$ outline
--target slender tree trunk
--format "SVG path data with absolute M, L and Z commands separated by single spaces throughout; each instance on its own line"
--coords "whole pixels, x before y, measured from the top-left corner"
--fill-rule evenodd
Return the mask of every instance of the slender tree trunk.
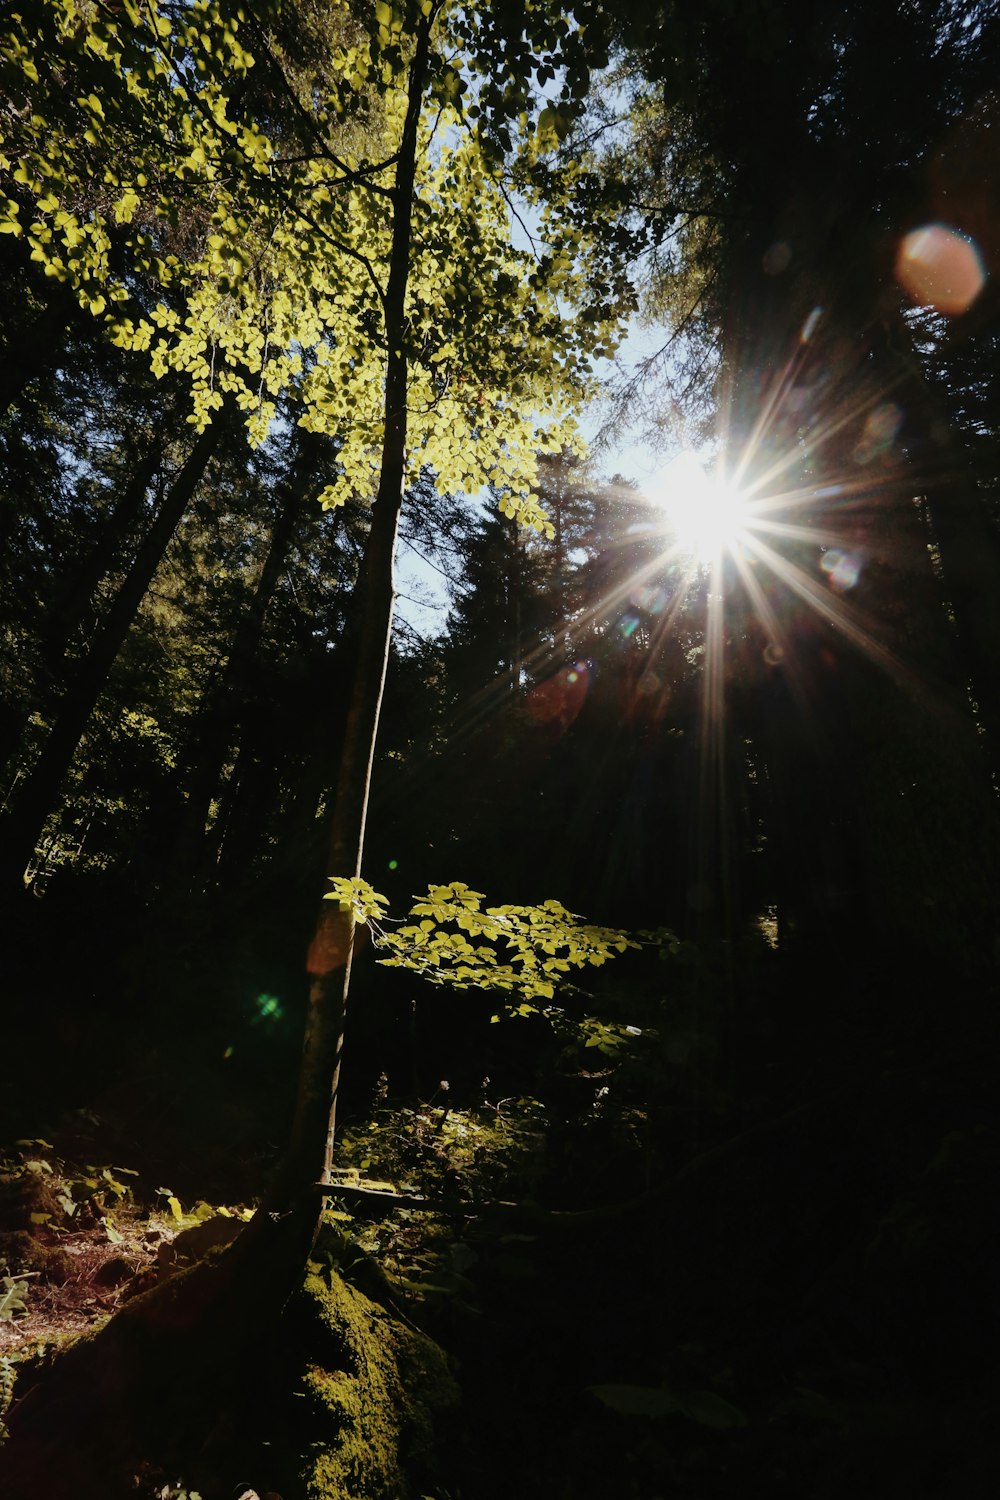
M 139 516 L 142 505 L 166 446 L 166 430 L 172 419 L 170 413 L 165 413 L 160 431 L 153 439 L 128 480 L 107 520 L 102 526 L 97 544 L 54 604 L 50 625 L 45 634 L 42 648 L 53 669 L 60 665 L 75 631 L 82 623 L 98 585 L 111 569 L 129 531 Z
M 564 661 L 568 663 L 571 659 L 572 645 L 570 636 L 566 595 L 566 579 L 568 563 L 564 530 L 565 495 L 562 483 L 557 479 L 556 492 L 552 506 L 552 516 L 554 531 L 552 561 L 555 577 L 555 602 L 561 654 Z
M 954 616 L 959 671 L 964 673 L 976 706 L 976 714 L 983 733 L 985 754 L 994 787 L 1000 789 L 1000 540 L 989 517 L 944 402 L 923 374 L 908 330 L 901 320 L 893 332 L 893 344 L 905 353 L 914 443 L 922 437 L 928 474 L 925 484 L 932 540 L 937 547 L 947 599 Z
M 387 346 L 384 435 L 379 486 L 364 561 L 357 656 L 331 826 L 327 872 L 330 877 L 357 877 L 361 871 L 371 773 L 390 643 L 394 600 L 394 559 L 405 477 L 408 381 L 405 304 L 411 247 L 411 232 L 419 118 L 427 72 L 432 14 L 421 20 L 409 73 L 408 105 L 396 168 L 390 260 L 384 306 Z M 331 901 L 322 901 L 307 961 L 310 981 L 306 1027 L 296 1112 L 283 1174 L 273 1195 L 291 1205 L 302 1201 L 315 1183 L 329 1181 L 336 1126 L 336 1110 L 355 932 L 354 916 Z
M 264 621 L 286 561 L 297 521 L 310 489 L 301 472 L 291 474 L 285 485 L 264 563 L 250 606 L 237 626 L 228 657 L 214 686 L 208 689 L 208 703 L 197 719 L 190 756 L 187 809 L 176 847 L 178 868 L 196 870 L 203 861 L 205 853 L 205 833 L 209 808 L 220 783 L 225 760 L 235 740 L 240 736 L 246 713 L 245 684 L 259 654 Z
M 98 585 L 111 568 L 126 536 L 138 515 L 150 483 L 163 454 L 166 438 L 157 436 L 133 472 L 110 516 L 102 527 L 96 546 L 53 604 L 41 644 L 42 654 L 58 691 L 65 687 L 66 665 L 64 659 L 73 636 L 84 620 Z M 0 766 L 5 765 L 18 748 L 35 704 L 29 701 L 8 717 L 0 735 Z
M 1000 659 L 1000 549 L 994 529 L 989 525 L 980 497 L 967 476 L 934 488 L 929 496 L 933 533 L 939 549 L 946 590 L 955 614 L 963 662 L 967 668 L 978 715 L 985 734 L 987 755 L 995 785 L 1000 786 L 1000 683 L 997 676 Z
M 0 857 L 0 889 L 15 891 L 22 886 L 24 871 L 31 858 L 45 820 L 57 800 L 59 790 L 90 717 L 153 576 L 221 438 L 224 424 L 216 422 L 200 435 L 166 497 L 85 658 L 79 662 L 38 761 L 22 786 L 16 805 L 3 830 L 3 848 Z
M 510 689 L 515 696 L 520 695 L 523 664 L 523 601 L 525 593 L 525 583 L 523 575 L 523 541 L 517 521 L 512 518 L 508 521 L 513 549 L 513 574 L 509 618 L 510 629 L 509 654 L 511 663 L 510 676 Z

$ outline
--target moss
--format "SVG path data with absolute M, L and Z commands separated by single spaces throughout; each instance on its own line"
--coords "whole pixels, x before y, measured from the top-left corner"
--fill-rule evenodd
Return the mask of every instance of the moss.
M 457 1393 L 442 1352 L 428 1338 L 407 1326 L 332 1272 L 308 1274 L 299 1304 L 308 1324 L 308 1359 L 298 1386 L 310 1405 L 310 1428 L 314 1437 L 302 1476 L 308 1500 L 408 1500 L 416 1480 L 428 1476 L 433 1460 L 435 1415 L 456 1402 Z

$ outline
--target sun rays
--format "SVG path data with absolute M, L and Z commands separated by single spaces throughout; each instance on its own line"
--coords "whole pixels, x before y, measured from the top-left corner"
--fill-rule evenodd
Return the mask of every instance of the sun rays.
M 943 723 L 964 688 L 956 685 L 935 546 L 934 488 L 948 483 L 957 464 L 937 434 L 933 401 L 920 381 L 918 357 L 927 317 L 955 315 L 970 307 L 985 283 L 983 264 L 966 238 L 932 224 L 901 241 L 897 279 L 924 311 L 889 320 L 851 302 L 853 284 L 799 283 L 775 316 L 734 317 L 732 337 L 711 387 L 716 409 L 711 445 L 701 436 L 642 484 L 600 484 L 590 533 L 561 552 L 572 581 L 550 592 L 566 610 L 522 637 L 492 678 L 457 704 L 446 738 L 454 749 L 474 743 L 479 756 L 511 743 L 520 763 L 593 778 L 586 815 L 611 817 L 629 804 L 629 775 L 646 754 L 653 779 L 685 775 L 679 820 L 689 844 L 672 855 L 690 872 L 689 908 L 706 932 L 731 932 L 741 873 L 729 871 L 734 850 L 751 848 L 745 808 L 765 805 L 782 777 L 802 784 L 790 802 L 801 809 L 823 802 L 817 767 L 847 765 L 863 779 L 864 761 L 856 746 L 876 742 L 882 715 L 910 715 L 915 704 Z M 830 826 L 853 816 L 848 773 L 842 806 L 830 809 Z M 788 836 L 770 824 L 761 844 Z M 764 767 L 750 792 L 746 766 Z M 811 305 L 822 286 L 830 305 Z
M 451 734 L 474 732 L 516 697 L 545 703 L 536 718 L 566 726 L 582 706 L 595 655 L 604 656 L 615 641 L 647 656 L 651 671 L 681 629 L 695 635 L 688 649 L 704 658 L 703 720 L 719 725 L 724 717 L 725 686 L 737 647 L 731 636 L 751 619 L 764 666 L 786 672 L 795 693 L 797 622 L 805 610 L 816 627 L 833 632 L 899 681 L 907 671 L 871 614 L 853 598 L 864 581 L 869 559 L 855 538 L 881 500 L 879 477 L 850 475 L 792 489 L 768 491 L 765 484 L 793 468 L 793 456 L 772 456 L 760 478 L 740 484 L 708 474 L 693 454 L 671 463 L 640 493 L 627 486 L 606 488 L 617 517 L 603 517 L 599 565 L 592 565 L 592 577 L 600 582 L 569 623 L 524 641 L 516 682 L 510 674 L 484 686 L 460 711 Z M 555 685 L 565 674 L 572 713 L 555 712 Z M 745 452 L 727 467 L 745 476 L 755 465 Z M 643 677 L 643 693 L 653 677 Z
M 631 725 L 681 727 L 697 757 L 705 841 L 723 848 L 728 837 L 727 767 L 749 698 L 778 692 L 813 731 L 833 709 L 822 699 L 851 660 L 865 661 L 909 693 L 929 690 L 905 662 L 906 648 L 893 598 L 909 565 L 902 558 L 908 544 L 927 569 L 927 541 L 913 500 L 920 474 L 903 446 L 898 375 L 891 366 L 880 383 L 864 361 L 824 374 L 816 345 L 817 316 L 809 316 L 808 327 L 759 399 L 752 421 L 721 420 L 718 448 L 705 463 L 696 451 L 672 459 L 640 489 L 627 483 L 600 486 L 591 534 L 571 559 L 573 613 L 521 638 L 513 664 L 458 702 L 445 734 L 450 747 L 494 745 L 511 713 L 541 755 L 548 756 L 577 723 L 614 721 L 616 734 L 595 740 L 604 755 L 620 754 Z M 709 886 L 714 855 L 707 853 L 698 877 Z

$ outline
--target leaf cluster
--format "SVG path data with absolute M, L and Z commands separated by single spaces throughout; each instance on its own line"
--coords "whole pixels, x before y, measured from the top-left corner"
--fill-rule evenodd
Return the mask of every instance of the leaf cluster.
M 251 441 L 261 443 L 274 419 L 278 395 L 294 389 L 306 427 L 341 437 L 340 477 L 323 492 L 325 505 L 374 494 L 382 444 L 385 364 L 390 337 L 385 302 L 396 200 L 395 165 L 407 108 L 413 34 L 418 25 L 435 28 L 419 150 L 406 312 L 412 475 L 429 464 L 446 488 L 474 492 L 496 475 L 509 486 L 511 512 L 540 529 L 545 521 L 531 494 L 537 448 L 575 441 L 569 414 L 592 386 L 591 359 L 611 349 L 631 304 L 626 262 L 599 205 L 570 160 L 545 165 L 583 105 L 590 68 L 604 60 L 598 33 L 547 4 L 529 8 L 527 26 L 501 15 L 434 6 L 334 7 L 337 19 L 298 48 L 230 0 L 204 0 L 185 8 L 127 3 L 121 15 L 68 0 L 43 0 L 28 20 L 18 15 L 0 41 L 13 103 L 0 118 L 0 227 L 24 241 L 47 275 L 66 283 L 121 347 L 147 355 L 157 376 L 176 370 L 192 391 L 191 423 L 201 431 L 229 400 L 244 412 Z M 511 239 L 511 191 L 542 205 L 545 252 L 516 249 Z M 563 81 L 558 103 L 543 103 L 534 129 L 535 90 L 553 80 L 557 66 Z M 353 122 L 361 98 L 370 127 L 360 137 Z M 468 77 L 479 77 L 477 102 L 463 105 Z M 255 111 L 252 68 L 265 82 Z M 57 99 L 46 84 L 51 76 L 67 83 Z
M 526 1016 L 538 1012 L 535 1001 L 553 999 L 556 987 L 571 971 L 601 965 L 637 944 L 619 930 L 584 923 L 554 899 L 532 906 L 503 905 L 483 908 L 484 895 L 459 882 L 430 887 L 426 896 L 413 904 L 409 916 L 421 919 L 388 931 L 377 927 L 389 902 L 362 880 L 335 879 L 326 897 L 352 909 L 357 920 L 369 923 L 378 948 L 389 955 L 378 960 L 385 966 L 409 969 L 432 983 L 517 993 L 521 1000 L 513 1013 Z

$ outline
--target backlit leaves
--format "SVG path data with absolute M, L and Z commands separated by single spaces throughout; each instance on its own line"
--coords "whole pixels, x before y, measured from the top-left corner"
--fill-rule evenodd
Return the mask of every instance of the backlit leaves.
M 357 921 L 368 923 L 385 966 L 408 968 L 432 983 L 514 992 L 525 1002 L 553 999 L 557 984 L 573 971 L 602 964 L 637 944 L 619 930 L 586 924 L 553 899 L 534 906 L 503 905 L 483 908 L 483 895 L 460 882 L 434 886 L 410 908 L 411 921 L 392 929 L 382 927 L 388 902 L 363 880 L 336 879 L 326 897 L 352 909 Z M 521 1004 L 525 1014 L 536 1007 Z
M 305 427 L 339 436 L 341 473 L 322 495 L 327 506 L 374 495 L 380 463 L 387 342 L 384 301 L 393 216 L 394 164 L 406 109 L 410 40 L 405 6 L 378 2 L 368 10 L 331 1 L 322 91 L 275 80 L 266 3 L 252 23 L 236 0 L 197 0 L 184 7 L 130 0 L 114 10 L 73 0 L 42 0 L 0 28 L 0 78 L 9 99 L 0 111 L 0 231 L 25 238 L 30 256 L 108 325 L 114 342 L 149 359 L 156 376 L 179 371 L 192 391 L 190 422 L 201 431 L 228 399 L 244 412 L 251 442 L 265 439 L 281 393 L 295 393 Z M 612 347 L 630 298 L 624 271 L 609 273 L 602 237 L 587 229 L 578 163 L 539 176 L 542 156 L 562 143 L 573 124 L 574 99 L 534 100 L 523 81 L 498 87 L 487 69 L 511 62 L 514 32 L 497 41 L 492 18 L 423 0 L 421 14 L 434 17 L 434 47 L 420 147 L 406 316 L 410 477 L 430 466 L 442 488 L 475 492 L 491 481 L 505 491 L 508 512 L 540 530 L 547 524 L 533 493 L 537 451 L 577 443 L 571 415 L 591 387 L 591 359 Z M 553 59 L 565 52 L 567 80 L 586 77 L 565 16 L 534 8 L 526 78 L 554 78 Z M 539 253 L 512 244 L 510 192 L 537 198 L 543 226 Z M 267 126 L 253 117 L 254 77 L 264 67 L 269 89 L 293 98 Z M 359 115 L 371 122 L 366 147 L 358 131 Z M 507 141 L 508 161 L 497 156 L 497 140 Z
M 369 883 L 361 878 L 331 877 L 332 890 L 325 895 L 324 899 L 337 901 L 342 907 L 350 909 L 358 923 L 378 922 L 384 917 L 389 900 L 375 891 Z

